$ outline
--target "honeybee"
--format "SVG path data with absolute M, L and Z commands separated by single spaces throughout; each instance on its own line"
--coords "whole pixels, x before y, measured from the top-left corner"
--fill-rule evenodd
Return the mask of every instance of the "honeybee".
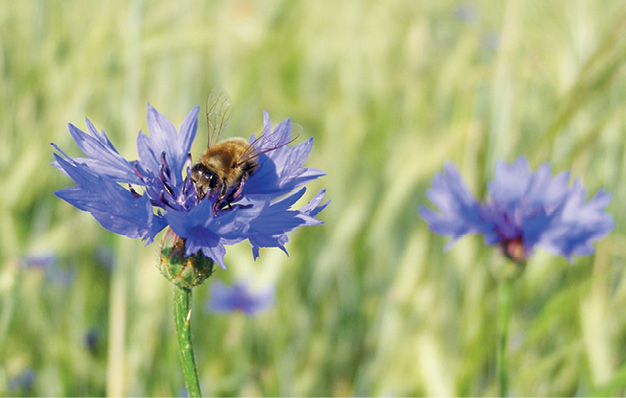
M 232 115 L 232 103 L 227 93 L 220 89 L 213 89 L 207 98 L 206 111 L 208 130 L 208 142 L 206 151 L 202 154 L 198 162 L 191 168 L 190 177 L 195 187 L 198 200 L 202 199 L 206 196 L 218 195 L 213 207 L 215 216 L 217 216 L 217 211 L 226 208 L 230 208 L 232 203 L 240 198 L 245 182 L 258 168 L 258 157 L 263 154 L 289 144 L 292 140 L 286 134 L 279 137 L 268 137 L 269 131 L 264 130 L 262 134 L 251 143 L 243 138 L 235 137 L 219 141 L 222 134 L 227 127 Z

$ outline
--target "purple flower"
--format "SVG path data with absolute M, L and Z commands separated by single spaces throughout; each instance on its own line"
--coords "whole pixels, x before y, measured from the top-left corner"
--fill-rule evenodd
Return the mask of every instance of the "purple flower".
M 100 339 L 99 333 L 97 328 L 91 328 L 84 336 L 84 342 L 88 349 L 93 353 L 95 353 Z
M 35 270 L 41 270 L 48 281 L 61 286 L 68 286 L 73 280 L 74 276 L 74 269 L 70 268 L 62 267 L 57 262 L 58 258 L 56 255 L 49 253 L 45 253 L 41 254 L 36 254 L 24 256 L 21 260 L 22 266 L 28 269 Z
M 207 310 L 211 312 L 226 312 L 241 311 L 249 315 L 254 315 L 270 306 L 274 300 L 274 289 L 269 289 L 257 294 L 251 293 L 245 283 L 241 281 L 236 283 L 231 287 L 225 285 L 218 280 L 211 287 L 211 296 L 207 303 Z
M 482 46 L 484 50 L 491 51 L 496 51 L 499 49 L 500 45 L 500 37 L 497 33 L 491 32 L 482 36 Z
M 43 254 L 35 255 L 27 255 L 22 258 L 22 263 L 25 267 L 29 268 L 38 269 L 42 269 L 53 268 L 58 267 L 57 261 L 57 257 L 55 255 L 48 253 Z
M 460 21 L 465 23 L 469 23 L 474 22 L 477 18 L 477 11 L 475 7 L 471 4 L 462 3 L 456 6 L 453 13 L 456 19 Z
M 148 104 L 147 119 L 149 136 L 140 131 L 137 138 L 138 160 L 128 161 L 119 154 L 103 131 L 98 132 L 92 123 L 86 118 L 88 134 L 69 124 L 69 131 L 79 148 L 87 156 L 71 158 L 55 145 L 54 165 L 71 178 L 77 185 L 56 192 L 57 196 L 80 209 L 91 213 L 102 226 L 112 232 L 134 238 L 141 238 L 149 245 L 159 232 L 168 226 L 181 238 L 185 240 L 185 255 L 190 256 L 200 252 L 225 268 L 224 261 L 225 247 L 248 239 L 251 244 L 254 257 L 258 257 L 260 247 L 278 247 L 286 252 L 287 233 L 297 227 L 323 224 L 315 217 L 328 203 L 320 205 L 326 190 L 320 192 L 307 204 L 299 209 L 292 209 L 293 204 L 305 193 L 305 184 L 325 174 L 321 171 L 302 167 L 310 152 L 313 140 L 292 146 L 286 145 L 261 155 L 258 159 L 257 171 L 245 182 L 238 202 L 214 215 L 213 208 L 218 195 L 208 195 L 200 201 L 190 177 L 191 162 L 190 149 L 196 134 L 199 107 L 194 107 L 177 130 L 169 120 Z M 256 141 L 257 149 L 262 149 L 265 142 L 280 138 L 281 142 L 292 135 L 290 120 L 286 119 L 272 131 L 268 113 L 264 113 L 264 139 Z M 256 142 L 252 136 L 250 143 Z
M 613 217 L 602 210 L 609 205 L 610 195 L 601 190 L 585 204 L 586 191 L 577 179 L 569 187 L 569 172 L 564 172 L 552 178 L 549 164 L 545 163 L 532 173 L 525 158 L 521 157 L 511 166 L 499 161 L 496 166 L 495 180 L 488 185 L 490 199 L 481 204 L 476 200 L 462 180 L 455 167 L 450 164 L 445 164 L 445 175 L 439 174 L 432 180 L 432 188 L 426 194 L 440 212 L 420 206 L 420 214 L 434 232 L 453 237 L 446 247 L 450 247 L 457 239 L 466 234 L 476 233 L 483 234 L 487 245 L 498 244 L 506 256 L 518 261 L 523 261 L 529 257 L 537 245 L 553 254 L 566 257 L 571 261 L 573 255 L 579 256 L 592 254 L 594 249 L 591 243 L 607 235 L 613 228 Z
M 21 373 L 10 379 L 9 384 L 9 391 L 20 391 L 29 392 L 33 389 L 35 380 L 35 372 L 31 368 L 27 368 L 21 372 Z

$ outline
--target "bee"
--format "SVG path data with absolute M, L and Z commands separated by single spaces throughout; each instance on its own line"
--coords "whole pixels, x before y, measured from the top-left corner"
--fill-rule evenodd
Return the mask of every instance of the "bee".
M 251 143 L 243 138 L 237 137 L 230 138 L 220 141 L 220 137 L 228 125 L 232 114 L 232 103 L 227 93 L 220 89 L 213 89 L 207 98 L 206 111 L 208 130 L 208 139 L 207 148 L 198 161 L 191 169 L 190 175 L 199 201 L 206 196 L 218 195 L 213 207 L 215 216 L 217 216 L 217 211 L 226 208 L 230 208 L 232 203 L 240 198 L 245 183 L 255 172 L 259 166 L 258 157 L 263 154 L 289 144 L 293 141 L 288 134 L 283 134 L 278 137 L 269 136 L 270 131 L 265 130 Z

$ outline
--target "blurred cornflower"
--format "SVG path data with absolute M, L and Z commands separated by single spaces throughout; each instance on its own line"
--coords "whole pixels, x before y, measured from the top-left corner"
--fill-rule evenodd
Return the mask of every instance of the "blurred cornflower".
M 495 169 L 495 180 L 488 185 L 490 199 L 481 204 L 475 198 L 464 183 L 455 167 L 447 162 L 444 175 L 438 173 L 432 181 L 432 187 L 426 194 L 440 212 L 433 211 L 424 206 L 420 206 L 420 214 L 434 232 L 453 237 L 447 245 L 446 250 L 461 236 L 472 233 L 484 234 L 486 244 L 499 246 L 505 256 L 521 263 L 532 254 L 535 247 L 540 246 L 550 253 L 566 257 L 571 261 L 573 255 L 581 256 L 592 254 L 594 249 L 591 243 L 607 235 L 613 228 L 613 217 L 602 210 L 609 205 L 611 195 L 601 190 L 585 204 L 586 191 L 577 179 L 569 186 L 569 172 L 564 172 L 552 178 L 549 164 L 543 163 L 535 173 L 531 172 L 525 158 L 521 157 L 511 166 L 499 161 Z
M 240 311 L 250 315 L 254 315 L 270 306 L 274 300 L 274 289 L 268 289 L 259 293 L 252 293 L 245 282 L 241 281 L 236 282 L 230 287 L 225 285 L 219 281 L 215 281 L 211 287 L 211 294 L 210 298 L 207 302 L 206 309 L 210 312 L 227 312 Z
M 61 286 L 68 286 L 72 281 L 74 277 L 74 269 L 61 267 L 58 263 L 58 258 L 55 254 L 48 253 L 42 254 L 33 254 L 25 256 L 21 259 L 22 268 L 23 267 L 30 269 L 42 270 L 46 279 L 54 284 L 57 284 Z
M 35 378 L 35 373 L 31 368 L 27 368 L 16 376 L 10 379 L 9 383 L 9 387 L 10 391 L 16 391 L 29 392 L 33 389 Z
M 484 35 L 483 34 L 482 41 L 482 46 L 484 50 L 497 52 L 500 46 L 500 37 L 497 33 L 491 32 Z
M 137 137 L 138 160 L 128 161 L 120 155 L 103 131 L 98 131 L 90 121 L 85 119 L 89 135 L 71 124 L 68 125 L 71 136 L 86 157 L 70 157 L 54 144 L 54 165 L 72 179 L 77 185 L 56 192 L 57 196 L 80 209 L 91 213 L 102 226 L 112 232 L 134 238 L 141 238 L 148 244 L 167 226 L 183 240 L 185 256 L 192 256 L 200 252 L 224 268 L 225 247 L 249 239 L 254 257 L 258 257 L 260 247 L 278 247 L 286 252 L 287 232 L 297 227 L 322 224 L 315 216 L 329 203 L 320 205 L 326 190 L 317 193 L 310 202 L 299 209 L 290 208 L 305 194 L 304 184 L 325 174 L 321 171 L 302 167 L 312 147 L 312 140 L 293 146 L 284 146 L 259 156 L 257 171 L 243 184 L 238 202 L 214 214 L 216 194 L 199 199 L 190 176 L 191 160 L 190 150 L 196 134 L 199 107 L 193 107 L 178 130 L 169 120 L 148 104 L 147 117 L 149 136 L 140 131 Z M 269 116 L 265 111 L 263 135 L 269 140 L 274 136 L 290 138 L 291 134 L 290 120 L 286 119 L 272 131 Z M 262 146 L 264 141 L 255 141 L 254 136 L 249 141 Z
M 458 20 L 465 23 L 469 23 L 474 22 L 477 18 L 477 12 L 476 7 L 471 4 L 463 3 L 456 6 L 453 12 L 454 16 Z
M 22 258 L 22 265 L 28 268 L 33 268 L 44 269 L 52 267 L 58 267 L 57 261 L 57 257 L 52 254 L 39 254 L 35 255 L 27 255 Z
M 84 343 L 91 353 L 95 353 L 100 339 L 99 335 L 98 330 L 97 328 L 91 328 L 84 336 Z

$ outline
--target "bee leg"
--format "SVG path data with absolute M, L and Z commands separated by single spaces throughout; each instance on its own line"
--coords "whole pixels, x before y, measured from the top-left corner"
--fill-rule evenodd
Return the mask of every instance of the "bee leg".
M 240 186 L 241 188 L 242 184 L 241 182 L 236 188 L 231 191 L 227 198 L 227 202 L 229 203 L 234 201 L 241 195 L 241 191 Z
M 198 185 L 195 185 L 196 189 L 196 192 L 198 201 L 202 200 L 205 196 L 206 196 L 207 192 L 206 188 Z
M 233 189 L 230 193 L 227 198 L 227 201 L 230 205 L 230 203 L 235 201 L 236 200 L 241 196 L 246 180 L 248 176 L 244 173 L 236 188 Z
M 228 187 L 225 181 L 222 184 L 219 194 L 213 206 L 214 212 L 214 216 L 217 217 L 217 213 L 218 209 L 222 207 L 224 203 L 224 199 L 226 196 Z M 227 198 L 226 203 L 229 207 L 230 209 L 230 203 L 229 205 L 228 200 Z

